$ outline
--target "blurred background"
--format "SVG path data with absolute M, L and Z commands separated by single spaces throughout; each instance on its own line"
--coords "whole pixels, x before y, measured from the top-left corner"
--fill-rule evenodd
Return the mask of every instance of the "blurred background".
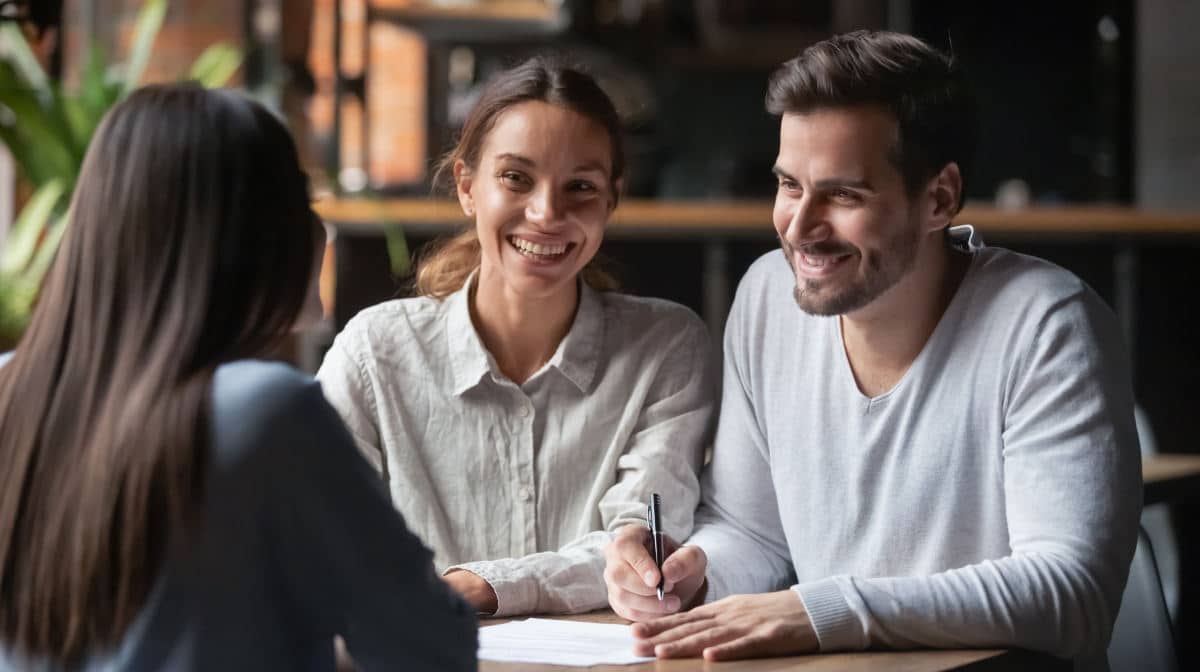
M 625 201 L 602 249 L 630 292 L 670 298 L 695 308 L 719 338 L 731 293 L 751 260 L 776 246 L 769 218 L 778 125 L 762 108 L 767 76 L 778 64 L 831 33 L 880 27 L 912 33 L 955 54 L 974 79 L 981 103 L 978 161 L 960 222 L 976 224 L 987 241 L 1049 258 L 1085 278 L 1117 311 L 1130 344 L 1144 432 L 1165 453 L 1200 453 L 1197 254 L 1200 244 L 1200 0 L 1097 0 L 952 2 L 948 0 L 244 0 L 2 0 L 3 16 L 15 19 L 0 46 L 6 69 L 0 92 L 13 90 L 34 59 L 49 82 L 79 95 L 81 108 L 101 113 L 125 84 L 199 76 L 212 85 L 240 86 L 285 116 L 313 178 L 314 194 L 331 236 L 321 277 L 327 319 L 282 355 L 312 371 L 335 332 L 361 307 L 406 293 L 404 277 L 421 245 L 464 224 L 454 207 L 431 194 L 430 166 L 450 144 L 488 75 L 539 51 L 563 52 L 595 74 L 625 118 L 630 166 Z M 37 279 L 16 281 L 18 267 L 36 268 L 33 242 L 53 240 L 53 215 L 64 203 L 28 173 L 45 152 L 0 151 L 0 281 L 9 283 L 0 303 L 28 305 Z M 1200 593 L 1200 497 L 1173 499 L 1173 520 L 1162 523 L 1179 543 L 1165 573 L 1183 669 L 1200 669 Z M 19 98 L 0 99 L 0 135 L 11 150 L 32 126 Z M 67 151 L 81 154 L 88 133 L 79 131 Z M 66 159 L 58 190 L 69 192 L 71 164 Z M 36 233 L 32 224 L 41 197 L 46 218 Z

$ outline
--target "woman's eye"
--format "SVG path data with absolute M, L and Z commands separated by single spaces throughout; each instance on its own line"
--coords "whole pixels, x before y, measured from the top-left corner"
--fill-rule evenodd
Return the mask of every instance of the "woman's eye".
M 837 189 L 832 192 L 832 196 L 839 201 L 848 202 L 857 202 L 859 196 L 855 193 L 844 189 Z
M 593 183 L 585 181 L 572 182 L 568 189 L 573 192 L 577 192 L 588 193 L 597 191 L 597 187 Z
M 793 192 L 797 190 L 800 186 L 794 180 L 780 179 L 778 183 L 779 188 L 789 192 Z
M 527 182 L 524 175 L 515 171 L 505 171 L 500 173 L 499 177 L 507 186 L 517 188 L 523 188 L 526 186 Z

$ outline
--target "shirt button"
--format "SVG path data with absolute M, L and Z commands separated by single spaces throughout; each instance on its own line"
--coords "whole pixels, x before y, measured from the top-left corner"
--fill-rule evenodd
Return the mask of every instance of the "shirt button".
M 527 486 L 522 486 L 519 490 L 519 495 L 522 501 L 530 501 L 533 496 L 533 492 L 531 488 Z
M 522 417 L 528 417 L 531 411 L 528 404 L 523 404 L 518 408 L 518 414 Z

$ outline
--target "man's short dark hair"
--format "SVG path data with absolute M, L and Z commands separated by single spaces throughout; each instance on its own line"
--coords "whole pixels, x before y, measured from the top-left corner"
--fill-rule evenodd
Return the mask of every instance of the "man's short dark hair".
M 956 162 L 962 174 L 964 188 L 957 206 L 961 209 L 967 176 L 973 159 L 976 128 L 975 99 L 959 62 L 914 36 L 882 31 L 857 31 L 838 35 L 807 47 L 799 56 L 783 64 L 770 77 L 766 99 L 767 111 L 774 115 L 802 114 L 823 108 L 880 105 L 890 110 L 898 122 L 899 142 L 889 156 L 903 178 L 909 195 L 915 194 L 950 162 Z

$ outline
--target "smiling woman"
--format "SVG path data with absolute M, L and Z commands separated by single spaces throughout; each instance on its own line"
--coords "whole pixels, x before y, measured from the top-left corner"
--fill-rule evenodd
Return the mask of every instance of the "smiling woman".
M 588 611 L 606 604 L 602 550 L 614 530 L 628 523 L 641 525 L 649 494 L 658 492 L 666 503 L 664 526 L 674 534 L 688 534 L 698 496 L 697 474 L 711 430 L 716 393 L 705 326 L 693 312 L 671 302 L 623 295 L 593 261 L 620 193 L 623 167 L 619 119 L 611 101 L 587 74 L 545 59 L 533 59 L 491 81 L 439 171 L 474 226 L 420 261 L 417 274 L 418 297 L 388 302 L 362 312 L 338 336 L 318 374 L 325 391 L 391 489 L 394 504 L 432 547 L 445 579 L 481 611 L 499 614 Z

